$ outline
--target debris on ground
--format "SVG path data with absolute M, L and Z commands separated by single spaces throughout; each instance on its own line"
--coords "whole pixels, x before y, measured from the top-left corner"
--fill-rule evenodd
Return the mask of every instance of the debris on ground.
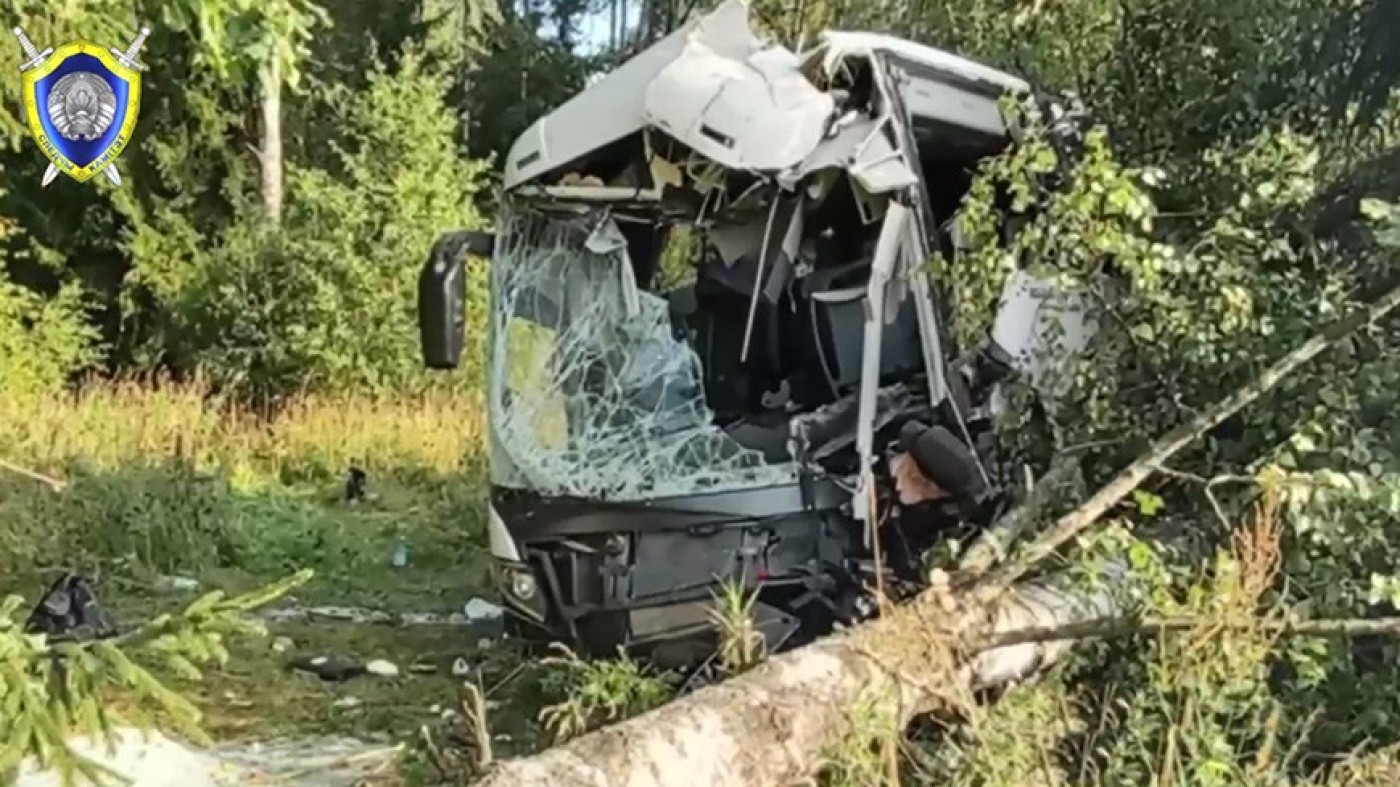
M 344 497 L 345 502 L 352 504 L 364 502 L 367 497 L 367 475 L 365 471 L 352 465 L 348 470 L 345 484 Z
M 482 599 L 472 599 L 461 611 L 448 614 L 429 612 L 412 612 L 396 614 L 372 609 L 345 606 L 285 607 L 263 611 L 260 616 L 267 622 L 283 624 L 315 621 L 374 625 L 429 626 L 444 626 L 459 627 L 498 621 L 504 612 L 500 607 Z
M 399 668 L 390 661 L 378 659 L 365 662 L 347 657 L 323 655 L 319 656 L 298 658 L 291 661 L 289 667 L 295 671 L 312 675 L 326 681 L 341 682 L 366 675 L 371 674 L 383 677 L 394 677 L 399 675 Z
M 171 593 L 192 593 L 198 591 L 201 586 L 198 580 L 182 576 L 158 576 L 154 582 L 154 587 L 158 592 Z
M 409 666 L 408 670 L 410 673 L 424 675 L 433 674 L 437 672 L 437 665 L 430 662 L 420 661 L 416 661 Z
M 386 624 L 395 622 L 394 616 L 386 612 L 351 607 L 324 606 L 307 609 L 308 616 L 314 619 L 318 618 L 338 622 L 347 622 L 359 624 Z
M 225 692 L 223 696 L 224 700 L 228 707 L 237 708 L 250 708 L 255 706 L 254 702 L 243 698 L 232 692 Z
M 446 615 L 430 613 L 404 613 L 400 618 L 400 624 L 407 626 L 464 626 L 470 623 L 469 619 L 464 614 L 457 612 Z
M 453 708 L 445 708 L 440 705 L 434 705 L 429 708 L 429 712 L 445 722 L 451 722 L 461 718 L 461 713 Z
M 394 677 L 399 675 L 399 670 L 397 666 L 390 662 L 385 660 L 372 660 L 366 664 L 366 669 L 368 673 L 384 677 Z
M 497 605 L 480 598 L 472 598 L 464 607 L 463 612 L 469 622 L 476 622 L 500 619 L 505 611 Z
M 90 579 L 69 572 L 54 582 L 30 614 L 24 625 L 24 632 L 32 634 L 43 634 L 52 642 L 80 642 L 108 638 L 116 635 L 115 626 L 99 604 Z

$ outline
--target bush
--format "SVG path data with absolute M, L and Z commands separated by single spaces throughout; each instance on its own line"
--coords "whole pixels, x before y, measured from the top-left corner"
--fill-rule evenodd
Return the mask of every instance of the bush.
M 335 166 L 314 167 L 288 162 L 289 199 L 280 229 L 249 218 L 232 226 L 196 264 L 199 274 L 177 293 L 173 307 L 176 330 L 168 332 L 170 359 L 199 369 L 211 382 L 261 397 L 279 397 L 298 390 L 401 390 L 430 384 L 419 357 L 416 312 L 416 278 L 434 240 L 444 231 L 481 225 L 472 203 L 482 167 L 458 157 L 453 116 L 445 102 L 443 80 L 420 67 L 420 59 L 411 53 L 400 60 L 397 71 L 375 70 L 364 92 L 333 84 L 316 92 L 318 107 L 306 110 L 325 119 Z M 484 325 L 484 288 L 478 280 L 471 293 L 473 318 Z M 254 217 L 258 212 L 249 204 L 237 213 Z M 475 366 L 457 381 L 471 380 Z
M 101 358 L 97 347 L 98 331 L 87 322 L 78 289 L 71 287 L 63 288 L 55 298 L 46 299 L 32 291 L 13 284 L 0 272 L 0 377 L 8 391 L 43 392 L 60 385 L 72 375 L 96 363 Z

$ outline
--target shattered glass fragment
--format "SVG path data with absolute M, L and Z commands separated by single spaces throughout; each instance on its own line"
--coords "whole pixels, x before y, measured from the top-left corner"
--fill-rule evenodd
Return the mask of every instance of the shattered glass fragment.
M 793 483 L 797 475 L 791 463 L 767 464 L 761 452 L 745 448 L 714 424 L 705 400 L 700 359 L 693 349 L 674 336 L 666 300 L 637 288 L 625 246 L 601 241 L 617 236 L 613 220 L 549 215 L 509 204 L 502 214 L 492 272 L 491 372 L 489 397 L 493 484 L 545 495 L 617 500 L 638 500 Z

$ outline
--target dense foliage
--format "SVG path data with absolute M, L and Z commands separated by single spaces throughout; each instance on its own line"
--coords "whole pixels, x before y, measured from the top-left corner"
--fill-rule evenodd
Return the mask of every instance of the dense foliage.
M 196 372 L 250 394 L 280 394 L 296 388 L 401 387 L 422 383 L 413 340 L 411 286 L 422 257 L 438 232 L 484 221 L 474 204 L 484 169 L 469 157 L 456 105 L 486 17 L 480 7 L 424 0 L 383 15 L 361 4 L 257 3 L 194 0 L 177 3 L 11 3 L 12 16 L 41 47 L 81 37 L 124 48 L 143 21 L 154 29 L 141 58 L 147 65 L 137 139 L 121 158 L 125 187 L 59 180 L 46 189 L 37 188 L 44 165 L 18 117 L 17 79 L 5 82 L 9 97 L 1 117 L 6 144 L 0 160 L 8 187 L 0 202 L 6 256 L 0 364 L 13 365 L 11 348 L 36 347 L 23 371 L 43 382 L 59 382 L 86 368 Z M 260 204 L 260 111 L 268 68 L 280 78 L 282 161 L 286 193 L 284 215 L 271 223 Z
M 1019 4 L 957 0 L 947 3 L 807 4 L 808 21 L 773 3 L 769 26 L 792 33 L 830 23 L 887 28 L 977 55 L 1082 97 L 1093 118 L 1080 155 L 1069 159 L 1049 144 L 1035 106 L 1007 106 L 1028 130 L 1024 144 L 984 166 L 959 218 L 975 249 L 937 268 L 956 296 L 960 337 L 972 342 L 987 328 L 1001 279 L 1016 261 L 1088 289 L 1103 314 L 1103 344 L 1076 370 L 1071 403 L 1054 412 L 1056 451 L 1080 455 L 1090 478 L 1105 479 L 1161 434 L 1238 388 L 1316 331 L 1396 284 L 1395 210 L 1400 68 L 1378 25 L 1395 24 L 1395 4 L 1356 2 L 1085 2 Z M 1388 322 L 1346 341 L 1245 412 L 1213 431 L 1151 482 L 1099 537 L 1082 542 L 1080 555 L 1130 554 L 1142 612 L 1200 615 L 1201 629 L 1181 637 L 1149 636 L 1085 656 L 1079 667 L 1040 687 L 1020 689 L 957 736 L 910 760 L 918 778 L 953 784 L 1295 784 L 1356 778 L 1354 771 L 1318 771 L 1361 748 L 1384 760 L 1395 740 L 1394 644 L 1326 639 L 1277 640 L 1262 629 L 1224 630 L 1256 615 L 1351 616 L 1395 609 L 1395 535 L 1400 505 L 1394 423 L 1396 332 Z M 1186 530 L 1220 553 L 1212 562 L 1138 539 Z M 989 212 L 995 204 L 1022 215 L 1023 227 L 1008 244 L 997 241 Z M 851 777 L 839 768 L 846 783 L 885 782 L 887 772 Z

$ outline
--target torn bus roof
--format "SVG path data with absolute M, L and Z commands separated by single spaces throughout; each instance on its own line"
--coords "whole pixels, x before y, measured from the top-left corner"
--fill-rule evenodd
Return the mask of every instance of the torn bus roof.
M 893 57 L 905 62 L 923 67 L 934 73 L 986 87 L 997 92 L 1027 92 L 1032 88 L 1025 80 L 973 60 L 915 42 L 883 34 L 848 31 L 827 31 L 820 35 L 820 44 L 808 53 L 804 53 L 803 61 L 809 63 L 817 57 L 821 58 L 824 72 L 831 73 L 843 60 L 853 57 L 870 58 L 879 55 Z
M 694 20 L 631 59 L 528 128 L 514 144 L 505 163 L 505 188 L 544 184 L 584 160 L 603 154 L 646 129 L 662 132 L 708 160 L 728 169 L 774 175 L 791 184 L 815 170 L 834 167 L 847 170 L 872 194 L 910 186 L 914 177 L 880 127 L 891 118 L 850 112 L 840 105 L 844 92 L 830 87 L 845 64 L 890 63 L 900 71 L 899 88 L 914 124 L 968 134 L 979 147 L 995 147 L 1007 133 L 997 103 L 1002 93 L 1029 91 L 1025 80 L 953 54 L 888 35 L 828 30 L 815 48 L 799 56 L 784 47 L 761 40 L 750 27 L 747 6 L 742 0 L 728 0 L 706 16 Z

